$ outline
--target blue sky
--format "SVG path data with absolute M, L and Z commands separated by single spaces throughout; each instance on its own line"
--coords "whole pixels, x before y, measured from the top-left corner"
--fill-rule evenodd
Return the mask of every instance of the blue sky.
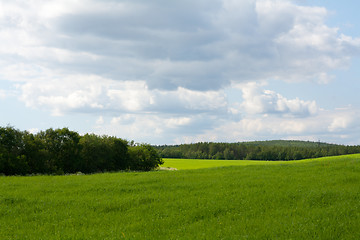
M 170 1 L 118 0 L 10 1 L 0 0 L 0 126 L 12 125 L 22 130 L 35 132 L 49 128 L 67 127 L 80 133 L 91 133 L 113 135 L 130 140 L 155 144 L 175 144 L 204 141 L 229 142 L 280 139 L 295 139 L 346 144 L 360 144 L 360 101 L 358 95 L 360 88 L 360 29 L 357 11 L 360 6 L 358 1 L 346 1 L 346 5 L 340 1 L 234 0 L 194 0 Z

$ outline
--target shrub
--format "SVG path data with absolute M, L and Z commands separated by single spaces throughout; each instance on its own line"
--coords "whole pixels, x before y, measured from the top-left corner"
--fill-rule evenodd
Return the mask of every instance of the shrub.
M 131 162 L 130 167 L 131 170 L 136 170 L 149 171 L 156 168 L 159 165 L 163 164 L 163 160 L 162 160 L 157 152 L 154 148 L 147 144 L 141 144 L 141 145 L 130 147 L 129 150 Z

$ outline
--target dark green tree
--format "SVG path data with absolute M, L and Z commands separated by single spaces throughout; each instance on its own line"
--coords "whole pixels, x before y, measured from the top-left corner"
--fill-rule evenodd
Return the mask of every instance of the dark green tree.
M 71 131 L 67 128 L 58 129 L 54 129 L 50 128 L 37 134 L 37 138 L 42 142 L 45 151 L 48 158 L 47 161 L 47 166 L 51 172 L 60 172 L 72 173 L 77 171 L 79 163 L 79 143 L 80 137 L 77 132 Z
M 162 159 L 160 157 L 157 152 L 153 147 L 148 144 L 143 144 L 129 148 L 130 157 L 131 161 L 130 169 L 135 170 L 149 171 L 156 168 L 157 167 L 163 163 Z

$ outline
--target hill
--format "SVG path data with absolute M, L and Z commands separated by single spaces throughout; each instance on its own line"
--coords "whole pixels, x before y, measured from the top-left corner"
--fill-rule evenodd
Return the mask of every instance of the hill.
M 333 144 L 322 142 L 305 141 L 297 140 L 269 140 L 267 141 L 256 141 L 244 142 L 242 143 L 247 145 L 266 146 L 273 146 L 292 147 L 304 147 L 315 148 L 320 147 L 324 147 L 343 146 L 338 144 Z
M 175 158 L 198 159 L 209 159 L 246 160 L 295 160 L 321 157 L 342 155 L 347 154 L 360 153 L 360 146 L 348 146 L 318 142 L 287 140 L 274 140 L 270 141 L 258 141 L 250 142 L 228 143 L 223 143 L 203 142 L 190 144 L 154 146 L 157 150 L 160 156 L 164 158 Z

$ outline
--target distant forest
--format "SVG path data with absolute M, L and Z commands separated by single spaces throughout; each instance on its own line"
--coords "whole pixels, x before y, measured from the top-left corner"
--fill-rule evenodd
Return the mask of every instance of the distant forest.
M 133 170 L 148 171 L 157 167 L 162 164 L 162 160 L 154 148 L 147 144 L 135 144 L 119 138 L 107 136 L 100 136 L 93 134 L 87 134 L 80 136 L 77 132 L 71 131 L 67 128 L 59 129 L 48 129 L 35 134 L 18 130 L 9 126 L 7 127 L 0 127 L 0 175 L 54 174 L 61 174 L 82 172 L 83 173 L 90 173 L 125 170 Z
M 161 158 L 173 158 L 196 159 L 215 159 L 238 160 L 265 160 L 269 161 L 288 160 L 296 160 L 348 154 L 360 153 L 360 146 L 348 146 L 318 142 L 300 141 L 276 140 L 271 141 L 261 141 L 237 143 L 223 143 L 203 142 L 190 144 L 174 145 L 170 145 L 154 146 Z

